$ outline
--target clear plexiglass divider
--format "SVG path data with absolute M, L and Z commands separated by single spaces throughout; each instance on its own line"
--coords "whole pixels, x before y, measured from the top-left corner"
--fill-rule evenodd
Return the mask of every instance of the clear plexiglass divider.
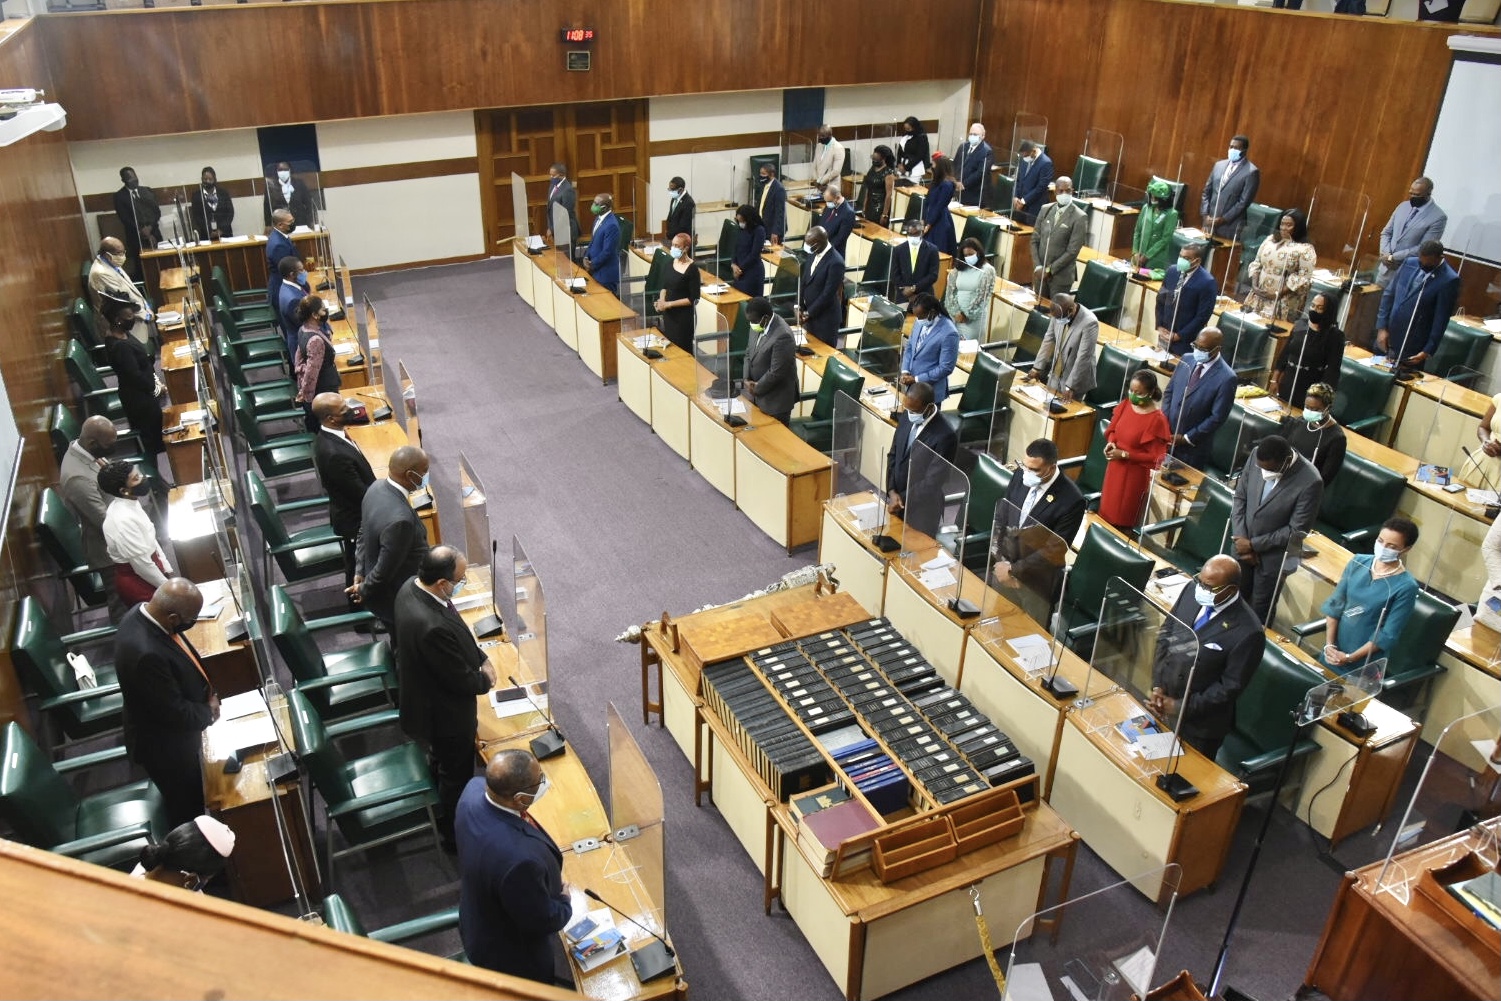
M 610 885 L 610 903 L 623 908 L 644 926 L 662 936 L 668 934 L 665 889 L 665 817 L 664 800 L 658 778 L 613 701 L 607 705 L 610 836 L 606 849 L 611 853 L 603 872 Z M 655 941 L 646 930 L 628 921 L 617 922 L 617 928 L 631 947 L 646 946 Z
M 907 446 L 893 444 L 893 450 L 899 454 L 902 446 L 908 449 L 906 476 L 902 478 L 900 469 L 893 471 L 902 485 L 896 488 L 900 496 L 903 529 L 900 560 L 927 589 L 939 598 L 957 600 L 961 567 L 960 530 L 966 523 L 969 492 L 969 478 L 951 462 L 918 437 Z M 911 435 L 921 426 L 903 417 L 896 430 L 896 436 Z M 942 420 L 942 415 L 934 415 L 931 420 Z
M 706 404 L 716 411 L 725 422 L 732 426 L 740 426 L 748 420 L 749 411 L 747 401 L 740 395 L 744 360 L 744 345 L 737 352 L 734 348 L 728 323 L 722 314 L 715 310 L 713 326 L 707 329 L 697 328 L 692 341 L 697 367 L 697 393 Z
M 532 232 L 525 178 L 513 171 L 511 177 L 511 192 L 513 215 L 515 226 L 515 238 L 524 245 L 531 246 L 529 242 Z
M 540 577 L 519 539 L 512 535 L 511 576 L 505 586 L 510 586 L 508 628 L 517 652 L 517 674 L 505 680 L 521 686 L 534 705 L 536 711 L 524 717 L 522 724 L 529 732 L 551 727 L 554 718 L 550 705 L 550 697 L 546 599 Z
M 983 576 L 986 584 L 1027 616 L 1047 642 L 1030 639 L 1023 645 L 1013 644 L 1013 653 L 1029 674 L 1040 674 L 1056 663 L 1058 645 L 1055 621 L 1058 599 L 1067 577 L 1069 546 L 1060 536 L 1028 517 L 1024 519 L 1019 506 L 1001 496 L 990 511 L 982 510 L 983 504 L 971 501 L 971 524 L 978 530 L 966 548 L 968 561 L 974 559 L 983 545 Z M 1010 473 L 1013 477 L 1023 475 L 1019 469 Z
M 1121 133 L 1098 127 L 1092 127 L 1086 131 L 1082 156 L 1087 158 L 1082 165 L 1084 174 L 1098 174 L 1097 180 L 1092 176 L 1075 178 L 1076 195 L 1085 198 L 1102 198 L 1112 202 L 1121 201 L 1117 197 L 1117 181 L 1122 171 L 1124 139 Z M 1097 161 L 1102 167 L 1090 161 Z

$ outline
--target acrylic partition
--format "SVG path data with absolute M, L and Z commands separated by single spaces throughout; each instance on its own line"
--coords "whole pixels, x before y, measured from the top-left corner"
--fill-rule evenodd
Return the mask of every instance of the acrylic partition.
M 1082 154 L 1083 162 L 1076 165 L 1075 172 L 1085 176 L 1074 178 L 1076 195 L 1085 198 L 1102 198 L 1111 202 L 1122 201 L 1117 196 L 1116 185 L 1122 171 L 1124 140 L 1122 134 L 1107 129 L 1092 127 L 1086 131 Z M 1098 173 L 1098 178 L 1089 176 Z
M 310 159 L 295 159 L 291 161 L 265 163 L 259 185 L 261 189 L 260 210 L 264 227 L 269 228 L 272 223 L 272 213 L 279 209 L 287 209 L 293 213 L 295 232 L 306 233 L 318 228 L 325 205 L 318 164 Z M 251 224 L 247 218 L 244 232 L 259 232 L 264 230 Z
M 1442 732 L 1420 776 L 1419 781 L 1392 834 L 1392 841 L 1378 877 L 1377 893 L 1389 893 L 1405 905 L 1414 893 L 1422 893 L 1419 882 L 1425 870 L 1445 869 L 1445 883 L 1453 893 L 1455 884 L 1493 872 L 1501 859 L 1501 822 L 1493 816 L 1493 798 L 1501 777 L 1501 704 L 1474 711 L 1451 722 Z M 1464 831 L 1468 836 L 1437 857 L 1420 858 L 1418 863 L 1401 855 L 1428 845 Z
M 410 442 L 415 444 L 415 438 L 409 433 L 408 426 L 410 418 L 407 409 L 404 405 L 398 360 L 398 366 L 385 365 L 381 366 L 382 385 L 381 390 L 386 399 L 392 415 Z
M 526 687 L 529 695 L 541 711 L 540 720 L 528 716 L 524 725 L 541 727 L 551 725 L 553 718 L 549 700 L 550 696 L 546 609 L 546 601 L 540 577 L 518 538 L 513 535 L 512 542 L 510 615 L 505 619 L 518 656 L 515 680 Z
M 1006 151 L 1007 174 L 1015 181 L 1023 143 L 1030 142 L 1051 156 L 1047 148 L 1048 126 L 1048 119 L 1044 116 L 1026 112 L 1019 112 L 1014 115 L 1010 128 L 1009 145 Z M 999 143 L 1006 140 L 999 132 L 992 145 L 997 147 L 997 157 L 1001 156 Z M 1055 163 L 1055 171 L 1067 174 L 1067 165 L 1061 168 Z
M 870 298 L 864 321 L 858 334 L 846 338 L 845 351 L 858 365 L 889 383 L 894 383 L 900 374 L 903 343 L 903 330 L 906 318 L 905 312 L 883 296 L 875 295 Z
M 1045 527 L 1029 520 L 1025 524 L 1018 506 L 1003 497 L 987 512 L 980 503 L 972 504 L 971 525 L 978 530 L 967 549 L 967 562 L 979 572 L 982 566 L 986 584 L 1026 615 L 1043 635 L 1055 636 L 1057 632 L 1055 620 L 1059 599 L 1068 576 L 1070 548 L 1067 541 Z M 1053 640 L 1018 653 L 1019 658 L 1040 669 L 1053 663 L 1056 656 Z
M 1427 555 L 1420 557 L 1410 552 L 1407 558 L 1410 571 L 1431 590 L 1471 601 L 1487 584 L 1486 564 L 1477 555 L 1490 518 L 1486 517 L 1498 503 L 1496 492 L 1501 480 L 1501 458 L 1488 456 L 1476 432 L 1478 418 L 1474 415 L 1488 407 L 1496 389 L 1485 372 L 1458 365 L 1444 372 L 1444 381 L 1438 384 L 1428 430 L 1412 455 L 1421 462 L 1414 478 L 1429 491 L 1444 491 L 1452 495 L 1452 503 L 1441 504 L 1441 519 L 1424 521 L 1418 546 Z
M 978 170 L 981 181 L 981 191 L 977 194 L 966 189 L 956 191 L 954 203 L 986 206 L 993 187 L 991 172 L 998 159 L 1004 159 L 1004 151 L 998 153 L 995 149 L 999 136 L 991 136 L 988 129 L 985 138 L 971 150 L 968 143 L 969 130 L 975 122 L 985 127 L 983 102 L 972 98 L 967 118 L 954 120 L 951 141 L 942 149 L 953 159 L 956 183 L 962 185 L 966 171 L 972 175 Z M 990 146 L 988 153 L 983 146 Z
M 1008 453 L 1013 413 L 1011 395 L 1020 373 L 1016 367 L 1001 359 L 1001 352 L 977 351 L 965 388 L 959 392 L 959 405 L 954 415 L 961 446 L 976 452 L 983 452 L 998 460 L 1004 460 Z M 988 383 L 990 376 L 986 370 L 995 367 L 993 388 Z
M 487 493 L 482 481 L 465 453 L 461 451 L 459 455 L 459 483 L 460 489 L 459 504 L 463 517 L 465 532 L 464 539 L 465 545 L 464 552 L 471 566 L 490 566 L 492 562 L 492 537 L 487 510 Z
M 1071 998 L 1081 1001 L 1124 1001 L 1148 996 L 1151 989 L 1168 978 L 1158 967 L 1173 913 L 1182 870 L 1174 863 L 1104 887 L 1038 912 L 1021 923 L 1016 932 L 1007 957 L 1005 1001 L 1054 1001 Z M 1140 890 L 1159 901 L 1159 915 L 1140 918 Z M 1062 934 L 1044 934 L 1042 927 L 1061 928 Z
M 656 235 L 660 229 L 661 217 L 654 224 L 650 201 L 651 189 L 649 179 L 639 176 L 631 178 L 631 186 L 633 194 L 633 208 L 631 214 L 634 231 L 632 243 L 634 247 L 645 248 L 660 244 Z
M 747 421 L 749 413 L 748 403 L 740 394 L 746 343 L 734 344 L 725 317 L 717 311 L 713 314 L 716 326 L 706 331 L 698 330 L 693 339 L 694 356 L 697 361 L 697 393 L 708 405 L 717 410 L 726 423 L 735 426 Z
M 530 248 L 535 245 L 531 240 L 533 234 L 525 179 L 519 173 L 511 172 L 511 189 L 513 216 L 515 223 L 515 239 Z M 538 243 L 540 243 L 540 234 L 538 234 Z
M 843 392 L 835 392 L 828 453 L 835 465 L 835 499 L 837 509 L 866 534 L 884 534 L 887 521 L 885 498 L 886 463 L 891 441 L 883 432 L 884 420 L 864 404 Z M 881 405 L 894 394 L 889 392 L 871 400 Z
M 1340 299 L 1356 271 L 1359 257 L 1363 251 L 1377 249 L 1381 222 L 1372 218 L 1372 199 L 1366 193 L 1332 185 L 1321 184 L 1316 187 L 1307 209 L 1308 242 L 1314 246 L 1319 260 L 1319 270 L 1315 272 L 1315 283 L 1335 286 Z
M 610 844 L 600 850 L 611 852 L 603 873 L 610 887 L 594 889 L 655 933 L 666 936 L 668 927 L 665 892 L 665 804 L 658 778 L 614 703 L 607 704 Z M 622 919 L 616 926 L 632 949 L 655 941 L 644 929 Z
M 812 133 L 788 132 L 782 134 L 780 147 L 781 161 L 780 177 L 784 186 L 788 188 L 806 188 L 810 186 L 813 174 L 812 166 L 814 151 L 816 147 L 816 136 Z
M 552 234 L 552 243 L 555 249 L 559 251 L 569 260 L 573 260 L 574 252 L 572 228 L 572 219 L 566 207 L 561 204 L 556 203 L 551 206 L 551 216 L 548 222 L 548 229 Z
M 421 447 L 423 442 L 418 413 L 418 401 L 416 388 L 404 362 L 398 359 L 397 366 L 400 397 L 400 404 L 395 400 L 390 401 L 394 412 L 404 413 L 406 418 L 404 428 L 408 436 L 409 443 Z
M 944 598 L 956 597 L 962 550 L 960 527 L 966 525 L 969 490 L 969 479 L 950 461 L 919 440 L 911 444 L 908 460 L 908 474 L 904 485 L 896 487 L 902 501 L 901 561 L 929 590 Z M 896 431 L 897 436 L 909 434 L 913 424 L 903 418 Z
M 663 353 L 670 347 L 670 342 L 657 331 L 655 327 L 647 323 L 642 314 L 638 310 L 621 320 L 620 332 L 638 348 L 644 351 L 648 350 Z M 628 301 L 627 305 L 634 307 L 638 305 L 638 301 Z M 637 295 L 633 300 L 640 300 Z
M 365 386 L 383 386 L 383 378 L 381 362 L 379 356 L 379 328 L 376 310 L 367 295 L 361 295 L 361 308 L 356 318 L 356 329 L 359 349 L 364 359 L 365 371 Z
M 716 238 L 720 230 L 719 221 L 707 226 L 707 213 L 716 213 L 711 217 L 716 220 L 739 204 L 738 194 L 744 191 L 745 170 L 740 159 L 729 152 L 705 144 L 701 147 L 695 147 L 692 153 L 690 173 L 685 178 L 688 193 L 695 201 L 694 247 Z

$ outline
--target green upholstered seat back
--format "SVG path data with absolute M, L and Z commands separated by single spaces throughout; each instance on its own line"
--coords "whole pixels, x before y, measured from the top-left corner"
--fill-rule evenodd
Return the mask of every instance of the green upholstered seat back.
M 1345 427 L 1383 412 L 1395 382 L 1395 374 L 1365 365 L 1354 359 L 1345 356 L 1340 365 L 1340 381 L 1331 410 L 1336 420 Z M 1291 401 L 1300 406 L 1303 401 Z
M 252 470 L 246 470 L 247 493 L 255 521 L 268 545 L 273 546 L 283 545 L 289 542 L 289 535 L 262 478 Z
M 294 604 L 281 585 L 272 585 L 270 589 L 270 606 L 273 640 L 292 674 L 299 681 L 309 681 L 326 676 L 324 660 L 311 633 Z
M 1438 659 L 1459 618 L 1458 607 L 1426 591 L 1419 590 L 1412 612 L 1392 649 L 1387 654 L 1386 678 L 1391 679 L 1413 671 L 1424 671 Z
M 1348 451 L 1338 473 L 1324 491 L 1319 514 L 1320 530 L 1338 537 L 1357 530 L 1378 526 L 1394 513 L 1407 483 L 1402 475 L 1360 455 Z M 1365 552 L 1372 550 L 1367 541 L 1363 546 L 1353 547 Z M 1332 528 L 1333 532 L 1325 530 L 1325 526 Z
M 1113 407 L 1124 397 L 1132 376 L 1141 366 L 1139 359 L 1112 345 L 1103 345 L 1096 366 L 1096 386 L 1085 395 L 1085 402 L 1099 408 Z
M 968 532 L 972 534 L 992 532 L 997 504 L 1007 493 L 1013 473 L 1000 460 L 987 453 L 980 453 L 970 474 L 970 493 L 967 512 Z
M 1090 524 L 1068 580 L 1064 600 L 1078 616 L 1092 621 L 1097 617 L 1109 580 L 1118 577 L 1139 590 L 1144 590 L 1154 566 L 1152 559 L 1134 549 L 1120 537 L 1097 524 Z
M 1234 731 L 1261 753 L 1287 747 L 1294 738 L 1292 715 L 1309 689 L 1325 680 L 1321 672 L 1299 660 L 1276 643 L 1266 641 L 1260 663 L 1236 702 Z
M 332 808 L 352 798 L 354 793 L 342 756 L 328 736 L 323 721 L 305 693 L 295 690 L 288 694 L 288 704 L 295 745 L 301 760 L 326 804 Z
M 79 801 L 68 783 L 57 773 L 44 753 L 16 721 L 5 724 L 3 760 L 0 764 L 0 815 L 22 842 L 46 849 L 74 838 Z

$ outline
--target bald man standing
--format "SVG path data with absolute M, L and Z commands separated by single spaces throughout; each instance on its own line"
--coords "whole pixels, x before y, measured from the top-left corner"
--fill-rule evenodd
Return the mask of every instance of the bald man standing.
M 330 526 L 343 542 L 346 576 L 346 590 L 354 584 L 357 543 L 362 516 L 363 499 L 370 486 L 376 482 L 374 472 L 358 445 L 348 436 L 345 399 L 338 392 L 318 394 L 312 401 L 312 412 L 320 424 L 313 446 L 314 468 L 324 492 L 328 495 Z
M 142 343 L 147 343 L 150 333 L 148 323 L 153 317 L 150 305 L 124 269 L 127 257 L 125 244 L 115 237 L 106 237 L 101 242 L 89 272 L 88 285 L 95 310 L 103 315 L 111 303 L 132 303 L 136 308 L 137 319 L 131 331 L 132 336 Z
M 411 503 L 411 495 L 426 488 L 429 458 L 420 448 L 406 444 L 393 451 L 388 463 L 387 478 L 375 481 L 366 491 L 361 506 L 361 522 L 357 539 L 354 582 L 345 592 L 389 627 L 394 627 L 394 608 L 398 587 L 417 573 L 429 547 L 426 531 Z
M 60 464 L 58 491 L 65 505 L 78 519 L 87 563 L 103 575 L 105 588 L 110 597 L 109 608 L 111 621 L 119 622 L 125 610 L 113 587 L 113 561 L 109 558 L 103 534 L 103 524 L 109 502 L 98 488 L 98 472 L 106 463 L 117 441 L 118 431 L 107 417 L 96 415 L 85 420 L 77 440 L 70 444 Z
M 130 610 L 122 620 L 115 638 L 115 664 L 124 705 L 124 742 L 131 760 L 141 765 L 163 796 L 169 829 L 189 821 L 205 811 L 200 760 L 201 732 L 219 717 L 219 698 L 198 654 L 183 635 L 196 621 L 204 601 L 195 583 L 178 576 L 161 583 L 150 600 Z

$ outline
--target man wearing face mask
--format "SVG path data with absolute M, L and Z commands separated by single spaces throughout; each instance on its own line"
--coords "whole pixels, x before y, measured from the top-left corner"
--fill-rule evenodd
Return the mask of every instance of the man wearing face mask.
M 990 169 L 994 162 L 994 150 L 985 140 L 986 131 L 981 123 L 975 122 L 970 126 L 967 141 L 958 153 L 959 169 L 958 187 L 961 204 L 971 206 L 982 206 Z
M 891 252 L 892 266 L 890 299 L 897 304 L 907 304 L 918 294 L 933 294 L 939 271 L 939 253 L 935 247 L 923 239 L 923 224 L 921 220 L 910 220 L 905 224 L 906 240 L 904 245 L 893 247 Z
M 594 227 L 581 262 L 594 279 L 613 295 L 618 295 L 620 271 L 620 232 L 618 220 L 613 212 L 613 197 L 607 193 L 597 194 L 591 204 L 591 212 L 595 219 Z
M 179 576 L 160 585 L 149 600 L 126 613 L 115 636 L 114 660 L 124 707 L 124 742 L 130 759 L 141 766 L 161 793 L 169 829 L 192 820 L 204 812 L 203 783 L 200 765 L 201 732 L 219 717 L 219 698 L 198 654 L 183 634 L 195 623 L 204 601 L 196 584 Z
M 1342 466 L 1347 449 L 1346 433 L 1333 417 L 1331 410 L 1336 390 L 1326 383 L 1316 383 L 1308 387 L 1303 402 L 1303 409 L 1301 415 L 1289 415 L 1282 420 L 1279 432 L 1297 452 L 1314 465 L 1326 490 Z
M 920 293 L 912 300 L 911 307 L 915 322 L 903 350 L 899 380 L 900 385 L 905 388 L 919 382 L 932 386 L 933 402 L 940 407 L 948 394 L 948 379 L 955 369 L 958 355 L 959 335 L 957 328 L 938 300 L 931 293 Z
M 1207 269 L 1201 265 L 1204 246 L 1198 242 L 1184 246 L 1174 265 L 1167 269 L 1156 302 L 1156 330 L 1160 347 L 1178 357 L 1188 352 L 1196 338 L 1210 320 L 1220 288 Z
M 844 197 L 837 183 L 824 188 L 825 207 L 819 218 L 818 223 L 825 231 L 830 245 L 843 259 L 846 255 L 847 243 L 856 221 L 855 213 L 852 205 Z
M 1025 377 L 1028 382 L 1043 379 L 1050 390 L 1068 402 L 1080 400 L 1096 386 L 1096 348 L 1099 330 L 1098 320 L 1091 310 L 1077 303 L 1072 294 L 1060 293 L 1053 297 L 1050 308 L 1051 321 L 1032 368 Z
M 346 592 L 354 584 L 357 542 L 361 523 L 363 498 L 376 479 L 370 464 L 357 444 L 348 435 L 345 399 L 339 392 L 327 392 L 316 395 L 312 402 L 313 415 L 320 423 L 313 445 L 314 468 L 323 490 L 328 497 L 330 526 L 343 544 Z
M 118 433 L 114 425 L 107 417 L 96 415 L 84 420 L 78 439 L 69 445 L 60 464 L 58 491 L 65 505 L 78 519 L 86 558 L 89 566 L 102 569 L 105 587 L 110 596 L 110 619 L 118 623 L 126 608 L 118 599 L 113 584 L 113 571 L 103 535 L 103 526 L 109 500 L 98 487 L 98 473 L 105 465 L 116 444 Z
M 355 601 L 391 628 L 394 622 L 394 603 L 398 586 L 418 572 L 423 557 L 429 550 L 427 533 L 411 503 L 411 494 L 427 488 L 429 458 L 420 448 L 406 444 L 393 451 L 388 462 L 387 478 L 371 483 L 362 500 L 360 525 L 356 545 L 356 563 L 353 584 L 345 591 Z
M 1356 555 L 1349 561 L 1335 590 L 1320 608 L 1325 617 L 1325 645 L 1320 659 L 1332 669 L 1342 673 L 1355 670 L 1390 653 L 1404 629 L 1416 601 L 1418 585 L 1402 561 L 1419 537 L 1417 525 L 1405 517 L 1395 516 L 1383 523 L 1371 554 Z
M 477 725 L 476 697 L 490 690 L 497 675 L 453 601 L 463 588 L 468 564 L 464 555 L 446 544 L 432 549 L 423 556 L 417 575 L 403 583 L 395 600 L 396 658 L 400 681 L 400 720 L 402 730 L 426 751 L 440 798 L 437 823 L 444 851 L 455 853 L 454 820 L 459 799 L 474 772 Z
M 942 518 L 944 486 L 948 469 L 957 451 L 957 436 L 934 402 L 934 388 L 925 382 L 915 382 L 907 387 L 902 399 L 901 414 L 888 458 L 887 480 L 887 506 L 890 514 L 901 517 L 915 530 L 931 536 L 937 532 Z M 937 462 L 935 456 L 946 461 Z
M 844 317 L 843 283 L 844 279 L 844 259 L 830 246 L 827 234 L 822 227 L 814 226 L 806 234 L 804 240 L 805 255 L 801 266 L 800 299 L 796 315 L 806 333 L 837 349 L 841 322 Z
M 785 320 L 776 314 L 767 298 L 758 297 L 749 301 L 745 307 L 751 333 L 744 360 L 742 388 L 747 399 L 765 413 L 784 424 L 789 424 L 791 412 L 798 400 L 799 390 L 796 374 L 794 337 Z
M 289 358 L 295 359 L 301 323 L 297 319 L 298 306 L 307 294 L 308 275 L 301 260 L 298 256 L 289 255 L 283 258 L 277 267 L 280 280 L 278 288 L 276 310 L 282 333 L 286 340 Z
M 150 336 L 149 322 L 153 315 L 148 302 L 124 269 L 128 257 L 123 241 L 113 237 L 105 237 L 100 243 L 97 254 L 90 267 L 88 284 L 95 310 L 102 315 L 110 304 L 128 302 L 135 306 L 137 321 L 129 333 L 141 344 L 147 343 Z
M 290 163 L 283 161 L 275 164 L 272 176 L 266 178 L 265 220 L 267 225 L 271 225 L 274 212 L 281 209 L 290 211 L 294 219 L 294 226 L 312 227 L 316 220 L 315 204 L 305 182 L 293 176 Z
M 466 956 L 475 966 L 550 984 L 565 981 L 572 987 L 557 934 L 569 921 L 571 910 L 569 887 L 562 881 L 560 848 L 530 813 L 551 786 L 534 755 L 520 748 L 498 751 L 488 764 L 483 778 L 472 778 L 464 789 L 455 815 L 460 879 L 460 933 Z
M 1146 708 L 1166 725 L 1177 726 L 1181 715 L 1180 738 L 1212 761 L 1234 723 L 1236 702 L 1258 668 L 1265 645 L 1263 625 L 1238 592 L 1242 569 L 1230 555 L 1211 556 L 1190 586 L 1184 588 L 1159 633 L 1153 655 L 1152 688 Z
M 560 241 L 567 242 L 570 247 L 577 247 L 580 227 L 577 211 L 577 193 L 567 175 L 567 169 L 564 163 L 556 162 L 549 166 L 548 195 L 544 225 L 548 242 L 553 243 Z M 567 234 L 555 234 L 553 229 L 554 219 L 554 209 L 560 205 L 565 211 L 569 221 L 569 228 Z
M 1013 195 L 1013 213 L 1016 221 L 1026 225 L 1032 225 L 1044 203 L 1054 179 L 1054 166 L 1050 157 L 1036 144 L 1029 140 L 1021 143 L 1018 149 L 1019 159 Z
M 285 209 L 278 209 L 272 213 L 271 229 L 268 235 L 267 252 L 268 276 L 268 303 L 275 310 L 278 306 L 279 292 L 282 282 L 279 266 L 282 260 L 290 256 L 297 256 L 290 235 L 295 226 L 294 219 L 291 212 Z
M 159 225 L 161 210 L 152 189 L 140 184 L 135 171 L 130 167 L 123 167 L 119 173 L 123 186 L 113 196 L 115 213 L 123 229 L 131 269 L 138 274 L 139 268 L 139 256 L 142 248 L 153 249 L 162 239 Z
M 680 234 L 687 236 L 691 242 L 694 236 L 695 202 L 691 195 L 687 193 L 684 178 L 674 176 L 669 182 L 669 207 L 664 230 L 664 238 L 669 241 Z
M 780 245 L 786 233 L 786 196 L 784 187 L 777 178 L 777 168 L 772 163 L 763 163 L 759 169 L 759 178 L 756 195 L 756 206 L 769 241 L 772 245 Z
M 1234 239 L 1238 236 L 1246 209 L 1254 202 L 1260 181 L 1259 168 L 1248 159 L 1249 139 L 1242 134 L 1232 137 L 1226 159 L 1216 162 L 1203 188 L 1201 196 L 1201 211 L 1204 229 L 1223 239 Z
M 1271 622 L 1274 611 L 1274 595 L 1282 578 L 1293 571 L 1302 550 L 1302 541 L 1312 529 L 1322 500 L 1323 483 L 1316 469 L 1280 436 L 1270 435 L 1261 440 L 1239 476 L 1233 497 L 1230 524 L 1234 555 L 1241 565 L 1243 595 L 1262 622 Z
M 234 204 L 231 196 L 217 185 L 216 171 L 211 167 L 204 167 L 201 173 L 201 183 L 190 198 L 190 219 L 198 240 L 216 240 L 233 235 Z
M 1402 262 L 1393 279 L 1383 292 L 1376 322 L 1375 351 L 1409 369 L 1421 368 L 1436 350 L 1450 318 L 1457 308 L 1460 282 L 1457 273 L 1444 258 L 1444 246 L 1436 241 L 1427 241 L 1420 247 L 1417 255 Z
M 1180 462 L 1202 472 L 1210 458 L 1212 438 L 1228 417 L 1234 398 L 1237 379 L 1234 372 L 1221 356 L 1223 334 L 1217 327 L 1206 327 L 1197 335 L 1191 351 L 1176 367 L 1165 391 L 1162 407 L 1174 435 L 1171 456 Z
M 1417 253 L 1419 247 L 1425 242 L 1442 240 L 1447 224 L 1447 216 L 1433 199 L 1433 183 L 1428 177 L 1419 177 L 1410 184 L 1407 200 L 1396 207 L 1380 235 L 1380 264 L 1374 282 L 1384 289 L 1402 263 Z
M 1073 204 L 1072 181 L 1067 177 L 1059 177 L 1055 183 L 1056 197 L 1054 203 L 1043 207 L 1031 238 L 1032 256 L 1036 263 L 1034 285 L 1041 297 L 1050 298 L 1072 290 L 1076 276 L 1078 255 L 1086 242 L 1088 226 L 1085 213 Z
M 844 148 L 833 136 L 830 126 L 825 124 L 820 126 L 817 135 L 817 147 L 814 152 L 813 167 L 813 184 L 820 190 L 832 184 L 838 185 L 845 162 Z
M 1077 535 L 1086 513 L 1086 501 L 1076 484 L 1059 470 L 1057 445 L 1048 438 L 1038 438 L 1028 444 L 1018 475 L 1013 475 L 997 510 L 1000 532 L 992 537 L 994 583 L 1007 595 L 1016 599 L 1026 613 L 1045 628 L 1050 621 L 1063 584 L 1064 551 Z

